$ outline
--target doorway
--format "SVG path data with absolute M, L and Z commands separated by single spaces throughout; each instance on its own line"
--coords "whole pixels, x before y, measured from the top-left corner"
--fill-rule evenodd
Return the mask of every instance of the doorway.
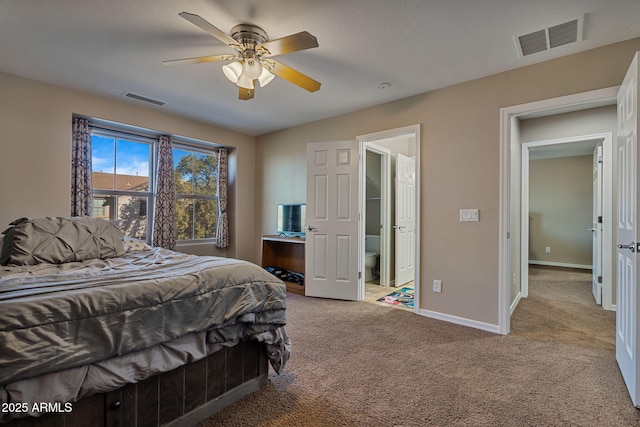
M 613 132 L 602 133 L 523 143 L 521 155 L 522 159 L 520 240 L 521 246 L 520 288 L 514 286 L 510 311 L 513 312 L 520 299 L 528 297 L 529 269 L 531 264 L 582 269 L 591 268 L 594 272 L 594 299 L 603 309 L 614 310 L 613 296 L 614 282 L 612 252 L 596 251 L 597 247 L 612 247 L 613 225 L 612 216 L 613 208 L 612 187 L 613 171 L 612 146 Z M 531 206 L 532 196 L 531 186 L 532 174 L 531 164 L 535 161 L 554 164 L 546 167 L 562 167 L 564 171 L 542 170 L 546 187 L 542 190 L 544 203 L 536 197 L 535 210 Z M 584 169 L 584 179 L 576 181 L 575 177 L 569 178 L 559 186 L 548 180 L 569 174 L 578 175 L 576 168 Z M 596 184 L 605 190 L 600 204 L 594 190 Z M 594 182 L 593 164 L 601 168 L 599 182 Z M 561 248 L 561 255 L 555 256 L 553 252 L 556 243 Z M 543 243 L 534 238 L 544 233 L 548 235 Z M 601 159 L 596 159 L 594 152 L 601 153 Z M 565 194 L 557 193 L 560 188 L 565 188 Z M 593 215 L 601 217 L 599 224 Z M 602 222 L 603 212 L 608 219 Z M 582 251 L 576 248 L 581 245 L 585 246 Z M 554 194 L 557 200 L 548 200 Z M 571 174 L 567 168 L 574 168 Z M 568 212 L 570 220 L 566 217 Z
M 522 157 L 523 148 L 520 139 L 520 122 L 521 118 L 550 116 L 566 112 L 583 110 L 615 104 L 618 88 L 614 87 L 514 106 L 501 109 L 501 168 L 500 191 L 500 213 L 499 268 L 500 272 L 499 283 L 499 333 L 508 334 L 510 330 L 510 316 L 520 297 L 520 290 L 522 271 L 521 221 L 522 216 L 521 195 Z
M 363 216 L 359 232 L 360 250 L 360 271 L 364 272 L 360 284 L 363 296 L 366 280 L 371 277 L 367 271 L 367 254 L 370 259 L 376 245 L 371 246 L 371 241 L 377 244 L 379 238 L 379 284 L 388 287 L 390 293 L 406 286 L 414 289 L 414 312 L 419 310 L 419 248 L 417 236 L 419 235 L 419 161 L 419 125 L 359 136 L 358 141 L 362 155 L 361 182 L 361 211 Z

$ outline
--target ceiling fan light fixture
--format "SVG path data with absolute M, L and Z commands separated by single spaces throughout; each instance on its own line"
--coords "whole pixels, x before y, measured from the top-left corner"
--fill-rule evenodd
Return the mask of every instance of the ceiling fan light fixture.
M 243 73 L 239 78 L 236 84 L 241 87 L 249 89 L 254 89 L 254 84 L 253 79 L 249 78 Z
M 243 75 L 250 79 L 258 79 L 262 72 L 262 66 L 259 60 L 252 58 L 248 58 L 244 60 L 242 65 Z
M 243 69 L 242 65 L 236 61 L 223 65 L 222 69 L 226 77 L 233 83 L 237 83 L 242 73 Z
M 264 87 L 275 78 L 275 75 L 270 72 L 267 68 L 263 66 L 262 71 L 259 77 L 258 78 L 259 83 L 261 87 Z

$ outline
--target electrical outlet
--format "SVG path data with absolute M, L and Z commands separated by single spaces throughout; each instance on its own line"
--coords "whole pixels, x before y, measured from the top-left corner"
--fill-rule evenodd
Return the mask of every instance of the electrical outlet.
M 546 246 L 545 248 L 545 252 L 547 253 L 551 253 L 551 248 L 550 246 Z
M 437 293 L 441 293 L 442 285 L 442 284 L 441 280 L 433 280 L 433 292 Z

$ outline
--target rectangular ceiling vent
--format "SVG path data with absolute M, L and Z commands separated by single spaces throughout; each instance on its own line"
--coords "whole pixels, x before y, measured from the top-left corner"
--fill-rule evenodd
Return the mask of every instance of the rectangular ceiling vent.
M 522 57 L 550 50 L 551 49 L 577 42 L 582 41 L 583 26 L 584 16 L 581 16 L 577 19 L 527 34 L 515 37 L 515 40 L 519 56 Z
M 158 106 L 162 106 L 166 103 L 165 102 L 146 97 L 129 92 L 124 92 L 121 96 L 128 98 L 133 99 L 137 101 L 143 102 L 151 104 Z

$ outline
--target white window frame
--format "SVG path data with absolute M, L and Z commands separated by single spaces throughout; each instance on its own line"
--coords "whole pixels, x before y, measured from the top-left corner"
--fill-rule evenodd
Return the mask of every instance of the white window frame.
M 91 136 L 96 135 L 116 139 L 116 146 L 118 139 L 146 144 L 150 145 L 149 172 L 149 182 L 148 186 L 149 190 L 144 192 L 138 191 L 127 191 L 112 189 L 114 190 L 94 189 L 92 183 L 92 192 L 94 197 L 114 196 L 147 197 L 147 219 L 146 242 L 150 245 L 152 241 L 155 199 L 155 174 L 157 161 L 158 139 L 153 134 L 145 135 L 133 133 L 117 129 L 94 125 L 92 123 L 91 128 Z M 115 221 L 119 221 L 119 212 L 117 212 L 118 219 Z M 113 155 L 117 157 L 117 150 Z M 92 173 L 94 171 L 92 165 Z
M 192 153 L 196 153 L 217 156 L 217 151 L 218 147 L 208 147 L 200 145 L 192 144 L 174 140 L 172 146 L 172 150 L 183 150 Z M 215 196 L 204 196 L 189 194 L 176 193 L 175 192 L 176 202 L 179 198 L 197 200 L 215 200 L 217 209 L 216 214 L 216 222 L 217 222 L 219 213 L 218 202 L 219 198 L 217 193 Z M 176 242 L 180 245 L 193 244 L 216 243 L 218 239 L 217 236 L 212 238 L 188 239 L 177 239 Z

